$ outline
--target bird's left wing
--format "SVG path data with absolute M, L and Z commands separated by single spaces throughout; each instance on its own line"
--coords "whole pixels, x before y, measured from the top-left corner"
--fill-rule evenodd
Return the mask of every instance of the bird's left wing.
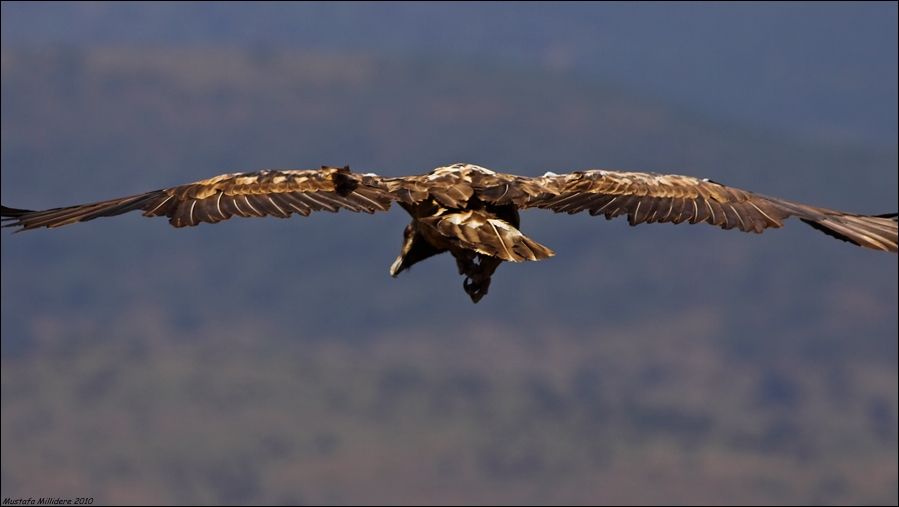
M 117 215 L 136 210 L 142 211 L 144 216 L 166 216 L 174 227 L 196 226 L 200 223 L 216 223 L 235 216 L 246 217 L 272 216 L 286 218 L 295 213 L 306 216 L 315 211 L 335 212 L 340 209 L 370 213 L 388 210 L 393 198 L 382 186 L 378 177 L 353 173 L 347 168 L 324 167 L 319 170 L 269 170 L 250 173 L 226 174 L 189 184 L 101 202 L 37 211 L 2 207 L 3 227 L 18 227 L 22 230 L 59 226 Z
M 811 206 L 757 194 L 711 181 L 688 176 L 601 170 L 588 170 L 559 175 L 550 173 L 538 178 L 513 177 L 481 192 L 482 198 L 497 204 L 511 202 L 522 208 L 534 207 L 572 214 L 587 211 L 592 215 L 603 215 L 608 219 L 624 215 L 631 225 L 660 222 L 682 223 L 706 223 L 726 229 L 735 228 L 745 232 L 762 233 L 765 229 L 782 227 L 785 219 L 795 217 L 829 235 L 862 247 L 891 252 L 897 252 L 897 214 L 875 215 L 862 215 Z

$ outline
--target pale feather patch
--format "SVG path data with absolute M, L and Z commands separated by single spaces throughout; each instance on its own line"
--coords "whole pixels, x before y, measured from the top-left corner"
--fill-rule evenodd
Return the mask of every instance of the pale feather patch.
M 217 197 L 216 204 L 217 210 L 222 219 L 226 219 L 227 218 L 223 212 L 220 205 L 222 197 L 224 194 L 223 192 L 219 192 Z
M 273 206 L 283 215 L 289 216 L 291 214 L 286 212 L 279 206 L 278 206 L 270 196 L 266 196 Z
M 189 214 L 189 225 L 193 225 L 196 223 L 194 219 L 194 210 L 196 205 L 198 201 L 194 199 L 191 203 Z
M 751 201 L 747 201 L 748 204 L 752 206 L 761 214 L 770 221 L 771 225 L 777 227 L 781 227 L 782 225 L 781 221 L 772 218 L 760 208 Z
M 732 209 L 734 213 L 740 221 L 742 231 L 747 229 L 744 221 L 740 214 L 733 205 L 732 205 L 728 203 L 728 206 Z
M 150 216 L 156 211 L 160 208 L 166 203 L 174 197 L 174 195 L 170 195 L 165 199 L 158 205 L 151 210 L 144 213 L 145 216 Z
M 254 211 L 257 215 L 263 215 L 265 214 L 260 212 L 251 204 L 246 195 L 243 195 L 244 200 L 248 207 Z
M 241 176 L 234 179 L 236 180 L 233 182 L 238 185 L 250 185 L 258 182 L 258 176 Z
M 500 234 L 497 228 L 497 220 L 493 219 L 488 219 L 488 222 L 491 226 L 498 239 L 500 244 L 508 257 L 511 259 L 515 259 L 515 255 L 511 252 L 503 239 L 502 234 Z M 502 228 L 506 229 L 505 227 Z
M 707 199 L 703 199 L 708 208 L 711 214 L 709 223 L 711 224 L 715 224 L 716 220 L 714 210 Z
M 321 207 L 330 211 L 337 211 L 338 208 L 328 203 L 323 201 L 324 200 L 316 199 L 312 194 L 314 193 L 307 193 L 303 196 L 306 198 L 321 206 Z M 323 197 L 322 195 L 318 197 Z

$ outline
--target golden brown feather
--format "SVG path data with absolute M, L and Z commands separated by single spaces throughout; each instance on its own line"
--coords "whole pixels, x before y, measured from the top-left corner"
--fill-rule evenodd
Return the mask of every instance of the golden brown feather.
M 349 172 L 349 168 L 323 167 L 319 170 L 275 170 L 223 175 L 189 184 L 96 203 L 37 211 L 1 207 L 4 226 L 28 230 L 44 227 L 51 228 L 139 210 L 146 216 L 165 216 L 174 227 L 196 226 L 200 223 L 216 223 L 236 216 L 245 217 L 308 215 L 314 211 L 336 212 L 341 209 L 357 212 L 386 211 L 395 200 L 413 217 L 405 231 L 402 252 L 390 268 L 392 277 L 427 258 L 448 251 L 455 257 L 467 293 L 476 303 L 487 293 L 492 275 L 501 262 L 537 261 L 555 255 L 549 248 L 525 236 L 519 229 L 519 209 L 537 208 L 572 214 L 585 211 L 608 219 L 624 215 L 632 226 L 644 223 L 706 223 L 728 229 L 759 233 L 769 228 L 781 228 L 788 217 L 795 217 L 828 235 L 870 249 L 897 252 L 897 216 L 853 214 L 790 202 L 687 176 L 597 170 L 529 177 L 498 173 L 471 164 L 454 164 L 423 175 L 391 178 Z

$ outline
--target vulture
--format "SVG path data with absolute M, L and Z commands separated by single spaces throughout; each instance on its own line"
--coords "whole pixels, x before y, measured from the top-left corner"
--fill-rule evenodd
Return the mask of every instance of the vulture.
M 175 228 L 223 221 L 235 216 L 288 218 L 293 214 L 306 216 L 315 211 L 336 212 L 341 209 L 369 213 L 388 210 L 394 201 L 412 217 L 405 229 L 401 252 L 388 270 L 393 277 L 421 261 L 447 251 L 455 258 L 459 273 L 464 276 L 463 288 L 475 304 L 488 293 L 492 275 L 502 262 L 538 261 L 553 256 L 555 252 L 520 232 L 520 209 L 537 208 L 572 214 L 585 211 L 609 219 L 625 215 L 630 225 L 660 222 L 706 224 L 758 234 L 767 229 L 782 227 L 786 218 L 795 217 L 823 233 L 861 247 L 895 253 L 897 249 L 897 214 L 863 215 L 816 207 L 758 194 L 691 176 L 603 170 L 588 170 L 531 177 L 500 173 L 478 166 L 460 163 L 438 168 L 421 176 L 389 177 L 351 172 L 349 167 L 323 167 L 318 170 L 264 170 L 259 172 L 227 174 L 188 184 L 95 203 L 37 211 L 2 207 L 3 227 L 17 227 L 19 231 L 46 227 L 51 228 L 139 210 L 147 217 L 165 216 Z

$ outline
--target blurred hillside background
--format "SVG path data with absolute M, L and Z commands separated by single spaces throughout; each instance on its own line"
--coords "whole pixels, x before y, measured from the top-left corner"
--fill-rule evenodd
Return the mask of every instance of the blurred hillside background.
M 245 219 L 181 231 L 135 214 L 66 228 L 2 237 L 2 497 L 93 496 L 96 503 L 636 503 L 897 504 L 897 257 L 848 246 L 797 222 L 758 237 L 705 226 L 645 225 L 535 211 L 523 213 L 523 230 L 559 253 L 548 262 L 501 266 L 488 295 L 478 306 L 468 302 L 451 258 L 437 257 L 392 280 L 387 274 L 408 220 L 400 208 L 383 215 L 323 214 L 289 220 Z M 2 2 L 2 202 L 17 207 L 43 208 L 93 201 L 193 181 L 226 172 L 342 165 L 386 175 L 416 174 L 459 160 L 525 176 L 597 167 L 690 174 L 771 195 L 856 212 L 885 213 L 897 210 L 897 3 L 793 4 L 142 4 Z

